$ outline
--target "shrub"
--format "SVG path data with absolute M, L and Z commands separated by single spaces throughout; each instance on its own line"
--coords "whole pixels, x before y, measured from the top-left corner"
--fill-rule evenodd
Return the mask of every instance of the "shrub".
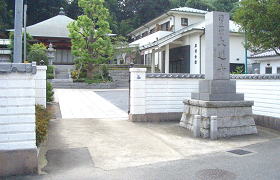
M 109 74 L 109 70 L 107 65 L 102 65 L 100 69 L 100 73 L 102 80 L 109 80 L 110 82 L 111 78 Z
M 80 75 L 79 70 L 74 70 L 72 71 L 71 72 L 71 77 L 72 79 L 77 80 L 79 77 L 79 73 Z
M 46 93 L 47 98 L 47 102 L 52 102 L 54 99 L 53 94 L 54 96 L 53 88 L 50 82 L 47 82 L 47 92 L 46 90 L 47 95 Z
M 44 61 L 44 65 L 48 65 L 48 58 L 46 52 L 46 46 L 44 44 L 40 43 L 41 44 L 33 44 L 30 49 L 30 51 L 28 55 L 28 61 L 31 62 L 35 61 L 38 65 L 40 65 L 42 60 Z
M 47 134 L 48 130 L 48 124 L 50 119 L 50 115 L 44 107 L 40 105 L 36 105 L 36 145 L 39 146 L 44 139 Z
M 47 79 L 54 79 L 54 74 L 47 73 Z
M 244 72 L 244 70 L 242 66 L 237 66 L 234 72 L 231 73 L 234 74 L 243 74 Z
M 47 79 L 54 79 L 54 71 L 55 67 L 53 66 L 49 66 L 51 65 L 47 66 Z
M 48 66 L 47 67 L 47 73 L 53 74 L 54 72 L 55 67 L 50 65 Z

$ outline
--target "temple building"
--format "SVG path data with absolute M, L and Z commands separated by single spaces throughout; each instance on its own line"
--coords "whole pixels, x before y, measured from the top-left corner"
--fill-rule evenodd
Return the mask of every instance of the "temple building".
M 60 65 L 64 65 L 73 64 L 74 57 L 72 56 L 71 51 L 71 40 L 68 35 L 69 35 L 69 32 L 67 27 L 69 23 L 73 22 L 74 20 L 66 16 L 64 11 L 61 7 L 59 14 L 56 16 L 46 20 L 33 25 L 27 27 L 27 33 L 28 33 L 33 37 L 35 42 L 39 42 L 44 43 L 47 47 L 51 43 L 56 50 L 55 60 L 54 60 L 53 64 Z

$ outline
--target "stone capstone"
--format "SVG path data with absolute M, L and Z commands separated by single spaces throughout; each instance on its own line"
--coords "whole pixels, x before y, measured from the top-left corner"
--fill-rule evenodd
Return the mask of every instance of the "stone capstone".
M 31 62 L 33 63 L 0 63 L 0 73 L 9 73 L 16 72 L 25 73 L 29 73 L 36 74 L 37 70 L 36 66 L 36 62 Z

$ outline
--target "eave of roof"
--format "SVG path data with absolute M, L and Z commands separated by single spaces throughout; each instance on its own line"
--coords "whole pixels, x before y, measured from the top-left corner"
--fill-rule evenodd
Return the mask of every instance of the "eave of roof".
M 43 21 L 30 26 L 27 26 L 26 29 L 29 34 L 34 37 L 47 37 L 64 38 L 68 38 L 69 32 L 67 27 L 69 23 L 76 21 L 64 15 L 60 14 L 58 15 Z M 10 31 L 14 31 L 12 28 L 11 30 L 7 30 Z
M 271 50 L 263 52 L 259 53 L 256 53 L 250 56 L 249 58 L 252 59 L 262 58 L 271 57 L 277 57 L 278 56 L 274 50 Z
M 175 8 L 173 9 L 172 9 L 153 19 L 146 23 L 142 25 L 136 29 L 129 33 L 128 32 L 128 36 L 132 35 L 136 32 L 142 29 L 143 29 L 147 28 L 145 27 L 150 25 L 154 22 L 161 19 L 171 16 L 171 14 L 178 14 L 182 13 L 192 15 L 200 15 L 204 16 L 207 12 L 207 11 L 202 12 L 203 10 L 196 9 L 192 8 L 188 8 L 191 9 L 195 10 L 198 12 L 192 11 L 184 11 L 179 9 L 181 8 Z M 182 8 L 186 8 L 188 7 L 184 7 Z

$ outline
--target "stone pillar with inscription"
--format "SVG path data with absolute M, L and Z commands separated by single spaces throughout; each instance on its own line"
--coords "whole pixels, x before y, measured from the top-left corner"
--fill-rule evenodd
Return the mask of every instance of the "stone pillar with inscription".
M 240 135 L 257 133 L 257 131 L 252 113 L 252 107 L 255 102 L 249 101 L 244 101 L 244 94 L 240 94 L 236 93 L 236 80 L 230 80 L 229 42 L 229 14 L 221 12 L 211 12 L 206 14 L 206 25 L 205 29 L 206 37 L 206 48 L 205 57 L 207 57 L 205 61 L 205 80 L 201 80 L 199 83 L 199 91 L 192 93 L 190 100 L 184 100 L 185 108 L 185 112 L 183 113 L 180 125 L 191 130 L 193 129 L 193 120 L 196 115 L 201 115 L 202 117 L 200 133 L 203 138 L 210 138 L 210 125 L 211 116 L 217 116 L 218 126 L 218 137 L 226 137 Z

